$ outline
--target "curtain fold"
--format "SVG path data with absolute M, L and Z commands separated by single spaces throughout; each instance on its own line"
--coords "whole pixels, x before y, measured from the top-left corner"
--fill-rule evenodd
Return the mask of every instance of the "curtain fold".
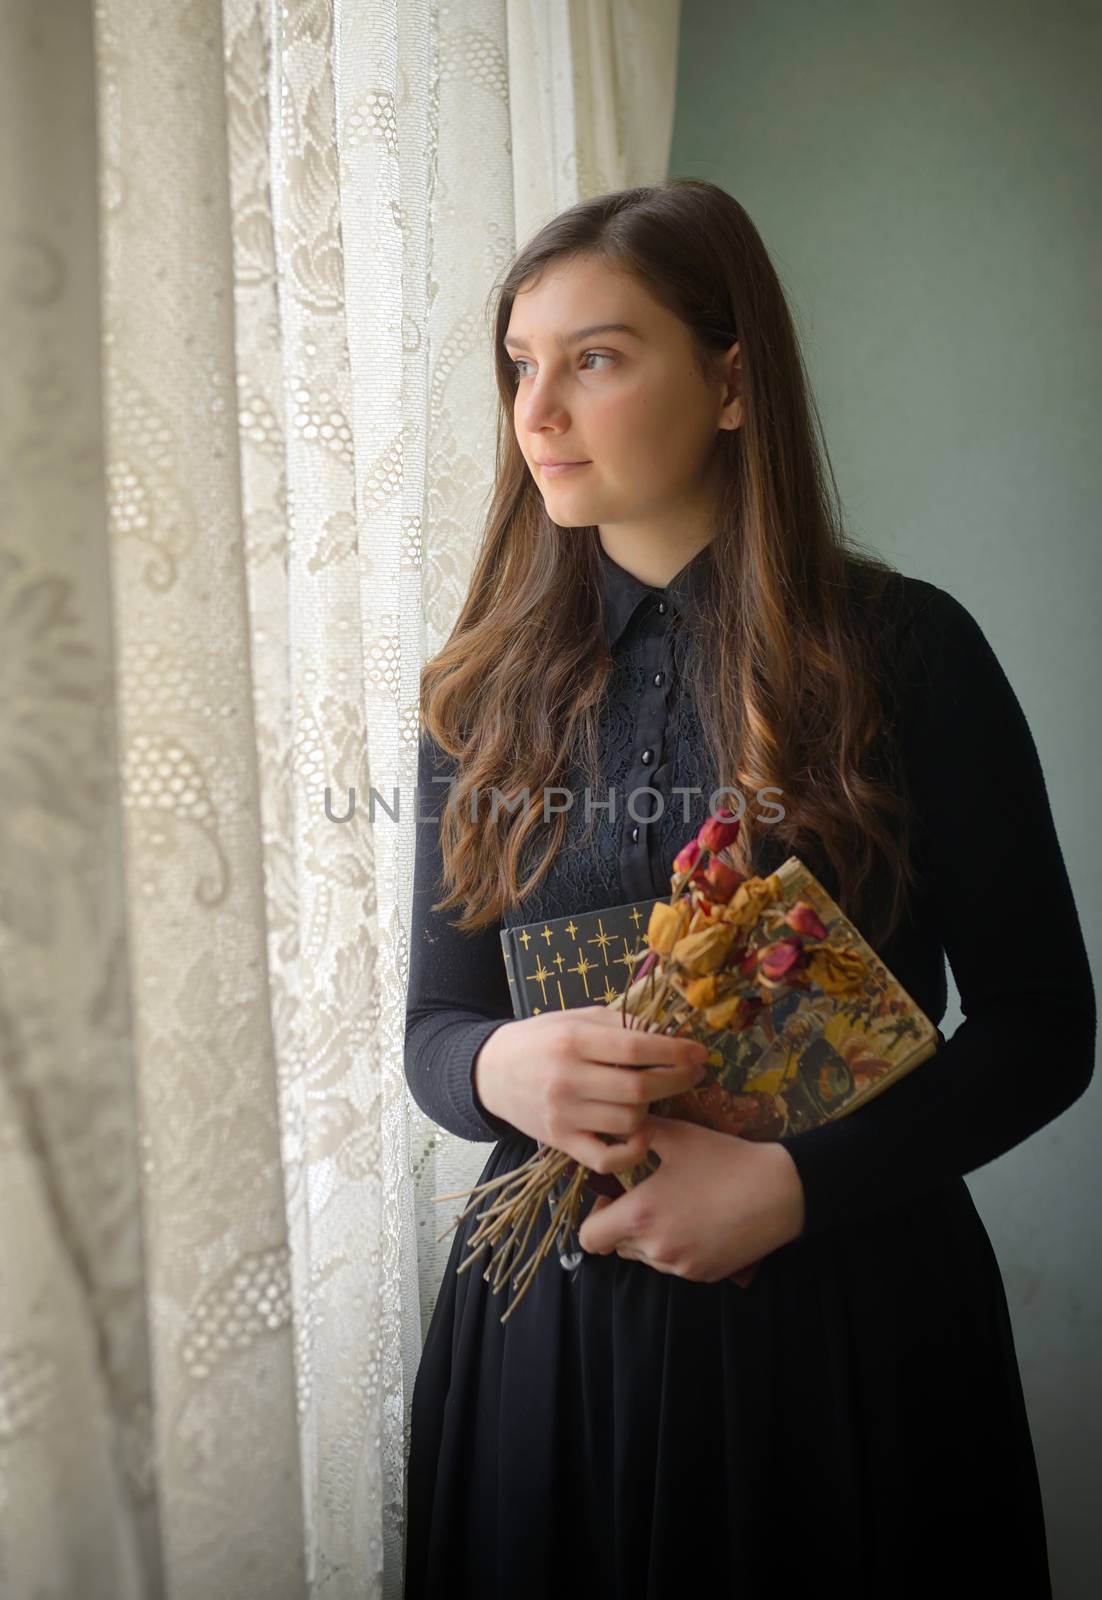
M 295 0 L 197 0 L 177 9 L 12 0 L 0 37 L 0 308 L 9 358 L 0 371 L 0 1593 L 90 1599 L 400 1595 L 410 1393 L 450 1238 L 433 1194 L 473 1184 L 489 1152 L 435 1129 L 406 1095 L 402 1066 L 420 665 L 446 638 L 467 582 L 493 465 L 496 404 L 485 304 L 520 240 L 578 196 L 664 176 L 672 121 L 677 4 Z

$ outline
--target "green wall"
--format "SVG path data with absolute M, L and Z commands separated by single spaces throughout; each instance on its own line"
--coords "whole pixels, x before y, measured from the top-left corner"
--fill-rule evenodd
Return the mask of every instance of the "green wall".
M 711 177 L 739 199 L 758 226 L 790 296 L 851 530 L 899 567 L 951 591 L 978 619 L 1019 696 L 1036 740 L 1098 982 L 1102 932 L 1102 850 L 1099 846 L 1102 546 L 1102 341 L 1099 337 L 1102 7 L 1064 4 L 896 4 L 682 0 L 678 90 L 670 173 Z M 1041 1472 L 1056 1600 L 1102 1595 L 1102 1541 L 1097 1533 L 1097 1484 L 1102 1473 L 1102 1274 L 1100 1268 L 1099 1093 L 1097 1081 L 1065 1116 L 968 1180 L 1003 1268 Z M 951 981 L 950 1029 L 961 1017 Z

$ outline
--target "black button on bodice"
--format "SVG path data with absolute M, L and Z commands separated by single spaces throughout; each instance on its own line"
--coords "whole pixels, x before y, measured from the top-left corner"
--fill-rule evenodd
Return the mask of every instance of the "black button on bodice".
M 610 817 L 609 837 L 615 838 L 617 877 L 604 891 L 607 904 L 668 894 L 667 863 L 692 832 L 686 808 L 684 825 L 669 797 L 673 784 L 700 785 L 700 793 L 707 795 L 716 781 L 708 770 L 702 742 L 694 736 L 691 716 L 685 731 L 681 684 L 695 630 L 681 631 L 681 621 L 694 615 L 712 570 L 708 546 L 664 589 L 643 582 L 600 551 L 605 641 L 615 660 L 615 675 L 609 691 L 618 695 L 618 726 L 625 734 L 614 750 L 614 763 L 618 802 Z M 649 815 L 641 816 L 642 797 L 648 791 L 656 796 Z

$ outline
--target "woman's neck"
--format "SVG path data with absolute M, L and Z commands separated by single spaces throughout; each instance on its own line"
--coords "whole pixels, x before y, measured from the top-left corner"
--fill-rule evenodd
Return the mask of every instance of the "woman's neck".
M 648 537 L 612 528 L 598 531 L 600 543 L 608 557 L 642 583 L 650 587 L 665 588 L 680 571 L 704 548 L 711 543 L 711 538 L 686 538 L 675 541 L 666 538 Z

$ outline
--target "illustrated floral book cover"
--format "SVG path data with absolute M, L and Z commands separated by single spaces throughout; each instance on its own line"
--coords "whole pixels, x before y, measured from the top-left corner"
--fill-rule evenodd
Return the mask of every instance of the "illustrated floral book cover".
M 654 1110 L 751 1139 L 771 1139 L 806 1129 L 854 1110 L 933 1054 L 939 1045 L 940 1033 L 802 861 L 793 855 L 775 873 L 782 906 L 808 906 L 822 926 L 812 929 L 817 939 L 799 987 L 792 986 L 760 1008 L 750 1023 L 739 1009 L 740 1030 L 698 1023 L 693 1033 L 711 1047 L 710 1075 L 698 1089 L 654 1103 Z M 666 901 L 647 900 L 503 930 L 500 938 L 516 1017 L 604 1002 L 636 1011 L 645 998 L 648 978 L 630 976 L 648 947 L 645 935 L 654 906 Z M 776 979 L 782 978 L 783 951 L 773 970 Z

